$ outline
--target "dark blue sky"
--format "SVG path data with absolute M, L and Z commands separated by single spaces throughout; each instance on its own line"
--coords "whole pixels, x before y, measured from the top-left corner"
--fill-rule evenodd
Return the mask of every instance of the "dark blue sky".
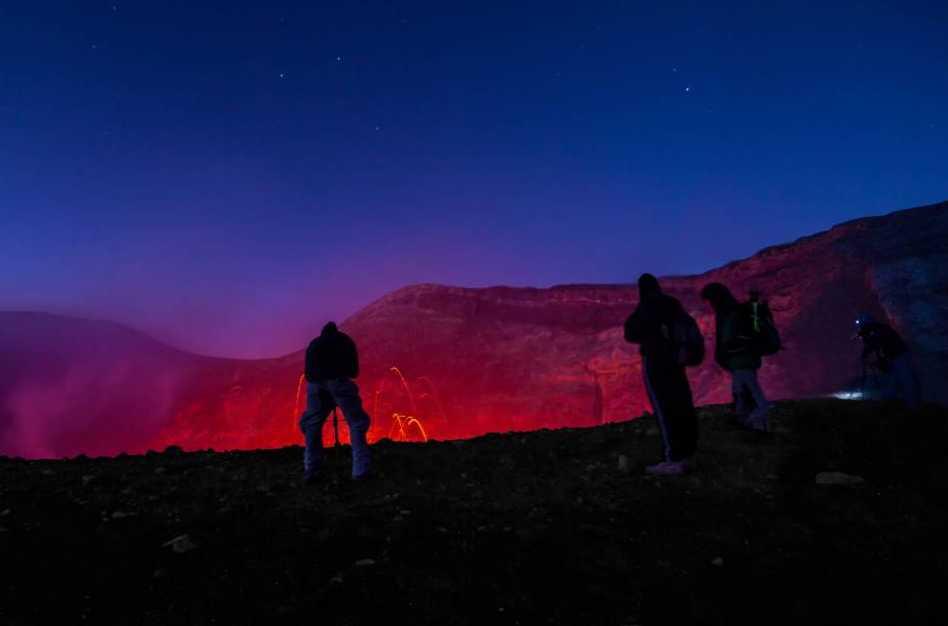
M 408 283 L 546 285 L 569 282 L 630 282 L 639 272 L 694 273 L 843 220 L 948 199 L 948 3 L 854 2 L 807 8 L 801 3 L 528 2 L 476 3 L 252 3 L 230 2 L 7 2 L 0 5 L 0 309 L 37 309 L 121 320 L 186 348 L 220 355 L 273 355 L 296 349 L 329 317 L 341 318 L 388 291 Z

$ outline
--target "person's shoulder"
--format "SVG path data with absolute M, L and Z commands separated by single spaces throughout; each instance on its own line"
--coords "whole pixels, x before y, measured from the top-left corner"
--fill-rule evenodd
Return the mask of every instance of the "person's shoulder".
M 725 315 L 729 318 L 738 319 L 745 316 L 749 316 L 751 313 L 751 305 L 747 302 L 736 302 Z
M 662 293 L 661 296 L 661 305 L 665 310 L 670 311 L 683 311 L 684 308 L 679 299 L 667 294 Z

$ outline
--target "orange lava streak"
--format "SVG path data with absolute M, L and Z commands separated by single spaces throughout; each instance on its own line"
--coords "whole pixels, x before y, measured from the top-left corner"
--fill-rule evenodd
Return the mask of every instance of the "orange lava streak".
M 406 426 L 411 426 L 409 425 L 415 424 L 419 430 L 422 436 L 423 441 L 426 442 L 428 441 L 428 437 L 424 428 L 419 420 L 413 417 L 409 417 L 406 423 Z
M 404 424 L 399 414 L 392 414 L 392 422 L 389 433 L 388 438 L 394 441 L 401 440 L 405 438 Z M 397 426 L 398 430 L 398 435 L 393 437 L 393 432 Z
M 418 429 L 424 442 L 428 442 L 428 436 L 421 422 L 414 416 L 396 413 L 392 413 L 392 424 L 388 437 L 394 441 L 408 441 L 408 435 L 407 428 L 413 425 Z M 397 436 L 393 438 L 392 434 L 397 427 L 398 431 Z
M 301 393 L 305 379 L 305 374 L 301 374 L 299 378 L 298 383 L 295 402 L 294 407 L 294 413 L 296 417 L 299 417 L 301 410 L 300 403 L 300 399 Z
M 396 374 L 399 378 L 405 391 L 408 396 L 411 406 L 413 415 L 418 413 L 416 404 L 407 381 L 400 370 L 394 366 L 390 368 L 390 371 Z

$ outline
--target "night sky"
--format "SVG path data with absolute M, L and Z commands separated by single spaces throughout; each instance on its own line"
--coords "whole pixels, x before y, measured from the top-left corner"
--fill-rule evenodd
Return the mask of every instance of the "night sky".
M 478 286 L 633 281 L 640 272 L 695 273 L 852 218 L 948 199 L 948 3 L 864 2 L 803 9 L 804 3 L 524 2 L 444 2 L 246 3 L 228 2 L 2 2 L 0 8 L 0 309 L 34 309 L 121 321 L 186 349 L 227 356 L 273 356 L 301 348 L 326 319 L 345 316 L 394 288 L 419 281 Z

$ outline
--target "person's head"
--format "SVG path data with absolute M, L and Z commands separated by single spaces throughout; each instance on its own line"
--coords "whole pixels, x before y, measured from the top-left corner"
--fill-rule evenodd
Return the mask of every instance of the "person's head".
M 330 321 L 324 326 L 321 332 L 321 336 L 327 336 L 333 334 L 338 333 L 338 328 L 334 322 Z
M 653 275 L 649 273 L 643 273 L 638 279 L 639 298 L 643 298 L 648 297 L 662 293 L 660 285 L 657 278 Z
M 727 287 L 720 283 L 714 282 L 706 285 L 701 292 L 701 297 L 708 302 L 716 312 L 727 310 L 737 305 L 737 302 L 733 295 Z

